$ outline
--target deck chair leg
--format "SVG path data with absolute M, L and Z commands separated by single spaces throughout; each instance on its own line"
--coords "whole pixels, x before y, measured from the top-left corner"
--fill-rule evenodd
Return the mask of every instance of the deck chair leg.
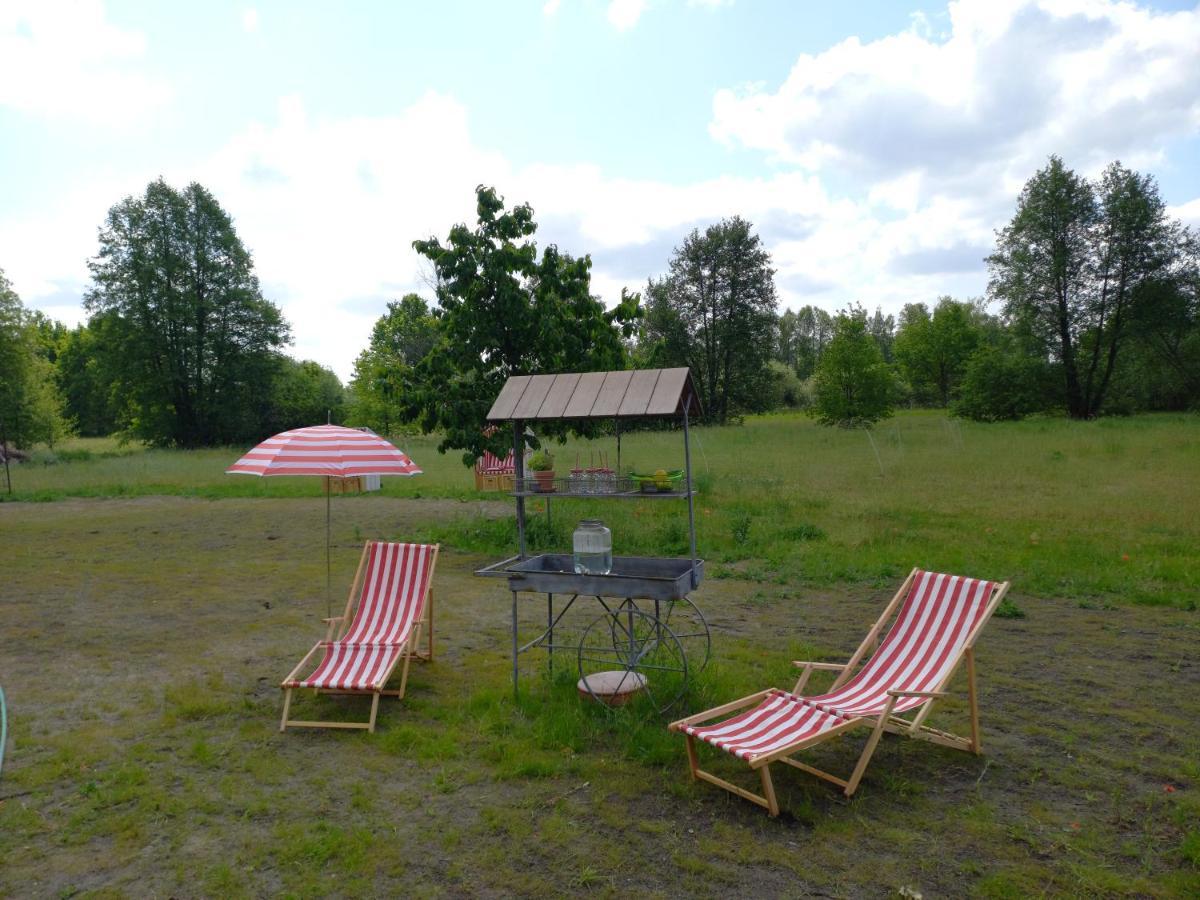
M 374 733 L 379 702 L 381 694 L 378 691 L 373 694 L 368 730 L 370 733 Z
M 404 648 L 404 664 L 401 668 L 400 673 L 400 689 L 396 693 L 396 700 L 403 700 L 404 696 L 404 692 L 408 687 L 408 666 L 413 660 L 413 653 L 416 647 L 420 646 L 421 634 L 421 623 L 419 622 L 414 626 L 415 631 L 412 637 L 408 638 L 408 642 Z
M 699 768 L 699 764 L 693 736 L 685 733 L 686 747 L 691 777 L 693 781 L 699 780 L 697 774 Z
M 285 691 L 283 708 L 279 731 L 283 733 L 286 729 L 292 692 L 292 688 L 287 688 Z
M 968 684 L 968 696 L 970 712 L 971 734 L 970 749 L 977 755 L 982 753 L 976 678 L 976 672 L 973 647 L 968 647 L 965 652 L 967 666 Z
M 855 768 L 844 789 L 844 795 L 848 797 L 852 796 L 857 788 L 881 737 L 895 701 L 893 697 L 888 703 L 884 712 L 879 718 L 871 734 Z
M 761 767 L 760 772 L 764 796 L 767 802 L 767 806 L 768 814 L 773 817 L 778 816 L 780 810 L 774 789 L 772 777 L 769 768 L 769 763 Z
M 427 612 L 428 626 L 427 660 L 432 663 L 434 656 L 434 626 L 433 621 L 434 613 L 433 604 L 434 594 L 431 586 L 428 592 Z

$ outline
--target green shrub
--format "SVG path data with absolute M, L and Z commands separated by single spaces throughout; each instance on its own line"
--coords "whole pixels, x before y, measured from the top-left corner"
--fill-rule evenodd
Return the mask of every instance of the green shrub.
M 988 422 L 1020 419 L 1047 408 L 1046 389 L 1048 378 L 1048 365 L 1043 361 L 1015 350 L 996 347 L 985 347 L 973 354 L 968 362 L 959 397 L 951 407 L 955 414 L 972 420 Z

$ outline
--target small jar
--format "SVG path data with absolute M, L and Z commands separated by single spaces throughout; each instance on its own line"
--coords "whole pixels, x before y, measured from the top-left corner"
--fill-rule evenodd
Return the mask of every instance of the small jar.
M 573 556 L 574 570 L 576 574 L 604 575 L 612 570 L 612 546 L 611 531 L 599 520 L 582 520 L 573 533 Z

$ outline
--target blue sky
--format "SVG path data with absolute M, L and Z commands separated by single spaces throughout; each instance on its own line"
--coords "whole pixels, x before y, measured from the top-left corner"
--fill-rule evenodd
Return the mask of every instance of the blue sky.
M 983 294 L 992 232 L 1010 217 L 1019 187 L 1054 152 L 1079 171 L 1093 173 L 1114 158 L 1155 175 L 1176 216 L 1200 224 L 1200 8 L 1189 3 L 1117 4 L 1102 0 L 810 3 L 743 0 L 538 0 L 534 2 L 226 3 L 92 2 L 0 2 L 0 263 L 27 304 L 74 323 L 104 211 L 160 174 L 179 186 L 196 179 L 216 192 L 254 255 L 265 292 L 293 322 L 296 355 L 331 365 L 344 379 L 385 301 L 409 289 L 431 293 L 410 242 L 470 218 L 475 184 L 493 183 L 509 201 L 533 203 L 545 242 L 594 257 L 594 290 L 608 301 L 665 269 L 671 251 L 692 228 L 738 213 L 755 223 L 773 255 L 783 305 L 812 303 L 834 310 L 854 300 L 895 312 L 904 302 Z

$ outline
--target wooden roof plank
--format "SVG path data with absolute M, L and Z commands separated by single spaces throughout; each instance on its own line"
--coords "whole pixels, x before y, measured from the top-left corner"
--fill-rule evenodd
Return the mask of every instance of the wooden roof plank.
M 487 416 L 488 421 L 502 421 L 514 418 L 513 413 L 531 377 L 527 376 L 511 376 L 502 388 Z
M 701 408 L 690 371 L 685 367 L 678 368 L 634 370 L 511 377 L 502 388 L 487 416 L 490 421 L 661 416 L 679 416 L 686 400 L 689 414 L 700 414 Z
M 538 418 L 545 419 L 554 419 L 562 417 L 581 377 L 579 373 L 569 373 L 555 376 L 553 383 L 538 413 Z
M 536 418 L 544 400 L 555 379 L 554 375 L 533 375 L 513 413 L 513 419 L 531 419 Z
M 616 416 L 633 374 L 629 369 L 624 371 L 614 371 L 606 373 L 602 387 L 590 412 L 591 417 L 609 417 Z
M 660 377 L 661 370 L 637 370 L 632 373 L 632 377 L 618 411 L 617 416 L 641 416 L 645 415 L 657 383 Z
M 673 415 L 682 412 L 682 394 L 689 381 L 689 370 L 685 367 L 665 369 L 661 370 L 656 386 L 645 411 L 646 415 Z
M 563 414 L 563 418 L 587 418 L 591 413 L 592 407 L 604 381 L 606 373 L 600 372 L 582 373 Z

